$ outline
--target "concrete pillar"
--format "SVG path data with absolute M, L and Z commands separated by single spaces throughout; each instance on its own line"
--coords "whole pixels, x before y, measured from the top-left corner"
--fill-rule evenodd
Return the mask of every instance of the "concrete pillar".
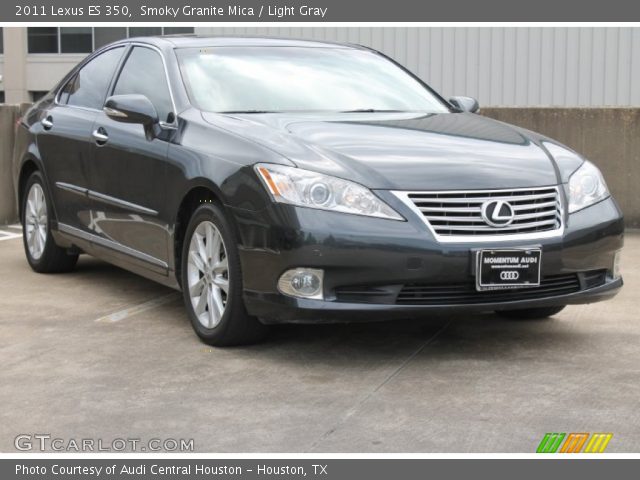
M 27 27 L 3 27 L 4 39 L 4 56 L 3 79 L 3 88 L 5 92 L 5 100 L 7 104 L 17 104 L 30 101 L 29 94 L 27 89 L 26 72 L 27 48 Z
M 14 190 L 13 173 L 13 164 L 12 159 L 14 140 L 14 126 L 18 113 L 19 107 L 12 105 L 2 105 L 0 108 L 0 211 L 0 225 L 15 222 L 18 216 Z

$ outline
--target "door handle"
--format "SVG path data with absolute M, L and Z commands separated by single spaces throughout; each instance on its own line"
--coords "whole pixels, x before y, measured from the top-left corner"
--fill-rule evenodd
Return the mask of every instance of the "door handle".
M 104 128 L 100 127 L 99 127 L 92 132 L 92 136 L 97 144 L 99 145 L 103 145 L 107 142 L 109 138 Z
M 50 130 L 53 126 L 53 120 L 51 116 L 49 115 L 41 120 L 41 124 L 45 130 Z

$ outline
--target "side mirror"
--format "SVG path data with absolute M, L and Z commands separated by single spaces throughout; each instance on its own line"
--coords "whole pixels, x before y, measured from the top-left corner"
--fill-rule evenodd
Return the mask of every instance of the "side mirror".
M 146 139 L 150 141 L 157 137 L 160 131 L 158 114 L 155 108 L 151 102 L 146 96 L 138 94 L 127 94 L 125 95 L 115 95 L 108 98 L 105 103 L 103 110 L 106 115 L 113 120 L 124 123 L 137 124 L 141 124 L 144 128 L 145 135 Z
M 471 113 L 475 113 L 479 111 L 479 104 L 477 100 L 471 97 L 461 96 L 450 97 L 449 101 L 452 105 L 461 111 Z
M 138 94 L 128 94 L 124 95 L 115 95 L 108 98 L 105 103 L 103 110 L 106 115 L 113 120 L 124 123 L 141 124 L 146 128 L 150 127 L 159 122 L 157 111 L 151 102 L 146 96 Z

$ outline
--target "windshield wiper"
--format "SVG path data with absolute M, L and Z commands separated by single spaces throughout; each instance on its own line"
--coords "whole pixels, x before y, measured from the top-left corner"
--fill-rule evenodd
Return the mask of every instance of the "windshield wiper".
M 232 110 L 230 111 L 221 111 L 216 113 L 225 114 L 252 114 L 271 113 L 279 113 L 275 111 L 261 110 Z
M 340 113 L 381 113 L 379 112 L 387 113 L 391 113 L 404 112 L 403 110 L 383 109 L 363 108 L 361 109 L 357 109 L 340 111 Z

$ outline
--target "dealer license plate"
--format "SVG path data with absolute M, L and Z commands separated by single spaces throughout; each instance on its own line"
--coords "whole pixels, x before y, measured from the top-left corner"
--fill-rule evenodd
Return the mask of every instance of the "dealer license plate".
M 541 249 L 498 249 L 496 250 L 481 250 L 477 252 L 476 277 L 476 286 L 478 290 L 486 290 L 529 287 L 535 287 L 540 285 Z

